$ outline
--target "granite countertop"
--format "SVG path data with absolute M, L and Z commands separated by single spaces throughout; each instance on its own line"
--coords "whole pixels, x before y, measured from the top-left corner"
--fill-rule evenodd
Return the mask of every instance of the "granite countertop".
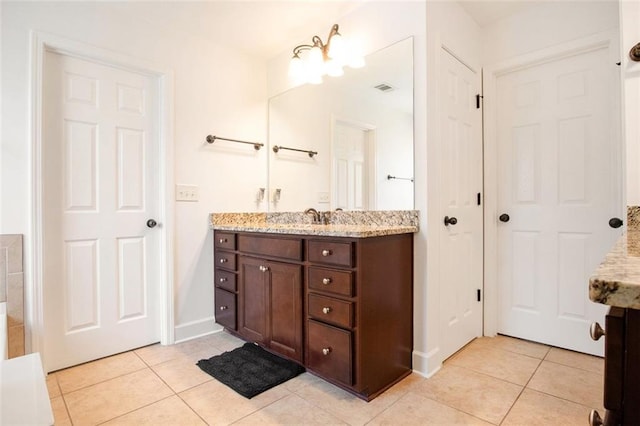
M 640 309 L 640 231 L 629 231 L 619 239 L 611 251 L 606 255 L 605 259 L 589 280 L 589 296 L 592 301 L 616 307 Z
M 210 229 L 232 231 L 283 234 L 328 236 L 362 238 L 418 232 L 417 211 L 385 211 L 383 212 L 332 212 L 329 224 L 311 224 L 309 216 L 299 213 L 211 213 L 210 218 Z

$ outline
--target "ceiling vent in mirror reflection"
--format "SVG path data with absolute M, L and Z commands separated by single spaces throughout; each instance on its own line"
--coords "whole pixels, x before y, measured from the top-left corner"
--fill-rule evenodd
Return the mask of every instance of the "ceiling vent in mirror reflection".
M 382 92 L 387 92 L 395 90 L 395 87 L 394 87 L 389 84 L 384 82 L 374 86 L 374 89 L 376 89 Z

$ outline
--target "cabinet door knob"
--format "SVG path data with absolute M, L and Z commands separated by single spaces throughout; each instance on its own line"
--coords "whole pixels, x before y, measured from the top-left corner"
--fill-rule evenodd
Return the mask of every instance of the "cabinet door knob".
M 321 253 L 322 255 L 322 256 L 326 257 L 332 254 L 331 250 L 324 249 L 324 251 L 323 249 Z
M 593 322 L 590 327 L 590 334 L 591 338 L 595 341 L 599 340 L 602 336 L 605 336 L 605 330 L 601 327 L 599 323 L 595 322 Z
M 220 238 L 219 241 L 220 244 L 226 243 L 228 240 L 225 238 Z
M 322 311 L 324 314 L 328 314 L 333 310 L 329 307 L 323 307 Z
M 220 310 L 223 311 L 228 309 L 228 307 L 226 306 L 220 306 Z
M 260 271 L 265 272 L 269 270 L 269 267 L 261 265 L 260 268 L 259 266 Z
M 223 283 L 227 281 L 227 278 L 223 277 L 224 278 L 220 278 L 219 281 L 221 283 Z
M 325 285 L 329 285 L 331 283 L 331 279 L 329 278 L 323 278 L 322 283 Z
M 330 354 L 331 350 L 331 348 L 323 348 L 322 351 L 323 355 L 327 356 L 328 355 Z
M 227 260 L 229 259 L 223 258 L 221 258 L 220 261 L 221 264 L 223 264 L 229 261 Z

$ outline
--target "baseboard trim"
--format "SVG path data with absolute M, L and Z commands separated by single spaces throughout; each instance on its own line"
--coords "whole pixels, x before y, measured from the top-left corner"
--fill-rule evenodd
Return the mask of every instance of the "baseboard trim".
M 215 323 L 215 319 L 213 317 L 195 321 L 194 321 L 179 325 L 174 328 L 175 336 L 175 343 L 179 343 L 201 337 L 222 331 L 222 327 Z
M 442 366 L 441 362 L 437 360 L 437 356 L 440 351 L 438 347 L 426 353 L 414 350 L 412 354 L 413 368 L 413 372 L 423 377 L 430 378 L 440 370 Z

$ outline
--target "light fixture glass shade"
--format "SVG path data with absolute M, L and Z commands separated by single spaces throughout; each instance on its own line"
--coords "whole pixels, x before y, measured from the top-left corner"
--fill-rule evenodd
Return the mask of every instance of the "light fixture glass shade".
M 326 69 L 326 73 L 330 76 L 334 77 L 341 76 L 345 73 L 342 67 L 342 63 L 335 59 L 333 59 L 328 61 L 325 64 Z
M 335 60 L 342 61 L 345 55 L 345 44 L 343 39 L 340 34 L 336 34 L 331 37 L 329 44 L 329 49 L 327 53 L 330 58 Z
M 348 66 L 352 68 L 361 68 L 365 66 L 365 60 L 363 56 L 358 55 L 354 55 L 349 59 Z
M 309 52 L 308 61 L 308 65 L 311 72 L 321 74 L 324 63 L 322 49 L 318 46 L 314 46 Z
M 305 71 L 304 69 L 305 65 L 303 61 L 300 57 L 296 55 L 290 61 L 288 74 L 290 78 L 297 82 L 304 78 Z

